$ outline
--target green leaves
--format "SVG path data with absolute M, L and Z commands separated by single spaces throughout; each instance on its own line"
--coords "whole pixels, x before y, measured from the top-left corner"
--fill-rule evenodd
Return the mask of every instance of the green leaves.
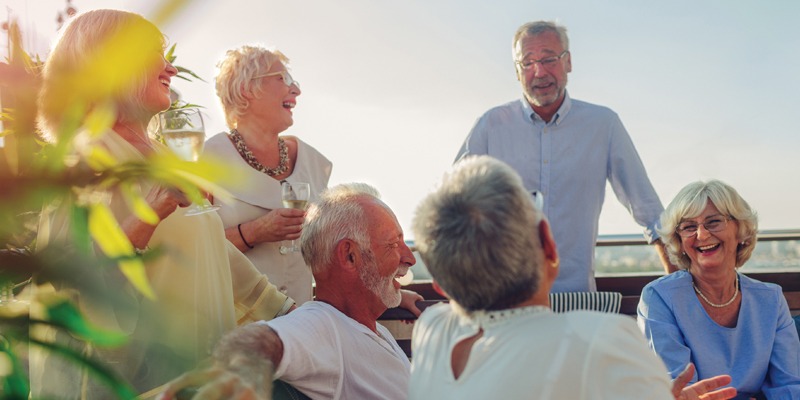
M 164 57 L 169 62 L 177 69 L 178 73 L 175 77 L 182 79 L 186 81 L 191 81 L 190 77 L 205 82 L 202 78 L 192 71 L 186 68 L 174 64 L 177 58 L 175 54 L 176 45 L 178 44 L 173 44 L 168 50 Z M 185 76 L 189 74 L 189 77 Z
M 45 306 L 47 318 L 47 322 L 41 321 L 41 323 L 49 325 L 68 331 L 73 335 L 98 346 L 107 347 L 117 347 L 127 342 L 127 336 L 122 333 L 100 329 L 92 325 L 84 319 L 78 309 L 66 298 L 55 295 L 43 299 L 39 299 Z
M 125 199 L 129 207 L 140 220 L 151 225 L 155 225 L 159 223 L 160 219 L 153 209 L 150 206 L 140 192 L 134 188 L 134 184 L 131 182 L 122 182 L 120 185 L 121 192 Z
M 106 204 L 99 203 L 89 206 L 89 231 L 102 251 L 108 256 L 119 260 L 118 264 L 121 271 L 136 289 L 150 299 L 155 299 L 156 296 L 148 280 L 143 262 L 136 256 L 133 246 L 121 228 Z
M 1 336 L 0 337 L 0 377 L 4 377 L 0 392 L 4 398 L 11 399 L 27 399 L 29 394 L 29 387 L 27 378 L 24 373 L 24 369 L 12 346 L 12 342 Z
M 137 396 L 136 392 L 128 383 L 100 361 L 90 358 L 67 347 L 44 341 L 33 338 L 29 338 L 29 342 L 34 345 L 44 348 L 55 354 L 73 361 L 77 367 L 82 366 L 87 367 L 93 375 L 108 384 L 108 386 L 120 399 L 127 400 L 134 400 Z
M 22 302 L 9 307 L 0 304 L 0 398 L 28 399 L 29 391 L 24 360 L 17 351 L 24 346 L 37 346 L 74 362 L 74 368 L 87 368 L 92 376 L 105 382 L 119 398 L 134 399 L 137 394 L 126 381 L 102 362 L 35 333 L 45 329 L 78 338 L 92 347 L 120 346 L 126 344 L 127 334 L 96 326 L 82 315 L 72 298 L 49 293 L 41 288 L 58 287 L 57 293 L 79 293 L 82 303 L 113 308 L 116 317 L 131 320 L 146 317 L 139 314 L 141 304 L 156 300 L 142 261 L 159 256 L 161 248 L 138 256 L 113 212 L 124 201 L 132 215 L 148 224 L 158 224 L 159 218 L 140 189 L 152 184 L 175 187 L 185 192 L 193 201 L 202 202 L 205 191 L 226 199 L 226 192 L 213 183 L 228 177 L 225 164 L 212 162 L 186 163 L 171 154 L 160 154 L 145 160 L 118 160 L 115 149 L 101 144 L 117 120 L 117 105 L 130 98 L 130 89 L 141 85 L 143 72 L 162 66 L 163 36 L 152 24 L 134 21 L 108 37 L 97 49 L 84 55 L 72 69 L 69 60 L 49 61 L 46 85 L 40 81 L 42 61 L 25 53 L 17 23 L 9 24 L 9 59 L 7 64 L 0 63 L 0 75 L 4 104 L 14 104 L 14 108 L 0 110 L 6 146 L 0 169 L 0 231 L 0 283 L 22 282 L 32 277 L 39 285 L 36 296 L 29 298 L 33 319 Z M 51 240 L 44 249 L 35 242 L 37 216 L 43 205 L 61 203 L 56 209 L 64 224 L 47 227 L 61 235 L 62 242 Z M 188 4 L 188 0 L 167 0 L 159 2 L 153 21 L 158 25 L 165 23 Z M 48 114 L 57 116 L 47 133 L 59 139 L 45 144 L 36 126 L 37 98 Z M 179 78 L 189 81 L 202 78 L 187 68 L 176 66 Z M 5 246 L 38 248 L 36 253 L 3 251 Z M 176 46 L 172 45 L 164 56 L 174 64 Z M 177 108 L 195 106 L 184 101 L 172 105 Z

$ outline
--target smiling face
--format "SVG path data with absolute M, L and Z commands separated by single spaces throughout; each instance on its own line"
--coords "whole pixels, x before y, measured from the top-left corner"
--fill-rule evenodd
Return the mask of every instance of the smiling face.
M 715 220 L 723 219 L 729 216 L 722 215 L 710 199 L 701 214 L 693 218 L 686 218 L 680 223 L 691 222 L 698 227 L 696 234 L 681 238 L 681 247 L 691 261 L 691 270 L 711 271 L 717 269 L 734 269 L 736 265 L 736 259 L 739 241 L 737 238 L 738 222 L 732 219 L 727 221 L 724 228 L 716 232 L 710 232 L 703 224 Z
M 396 280 L 405 275 L 410 267 L 416 263 L 415 257 L 404 241 L 402 229 L 393 213 L 384 206 L 375 202 L 371 202 L 365 206 L 365 212 L 367 219 L 370 223 L 368 234 L 370 238 L 370 248 L 362 253 L 364 262 L 358 272 L 360 277 L 366 288 L 378 297 L 383 305 L 388 308 L 398 307 L 401 299 L 400 290 L 401 284 Z
M 171 106 L 170 89 L 171 78 L 177 74 L 177 69 L 162 56 L 160 56 L 160 61 L 156 61 L 153 71 L 146 80 L 143 95 L 142 104 L 146 112 L 152 115 L 165 110 Z
M 537 62 L 527 69 L 523 69 L 518 62 L 517 67 L 517 77 L 522 85 L 525 96 L 535 110 L 538 108 L 557 109 L 563 100 L 568 79 L 567 75 L 571 70 L 571 55 L 567 53 L 556 62 L 549 66 L 545 66 Z M 565 50 L 556 32 L 547 31 L 534 36 L 522 36 L 515 46 L 515 55 L 516 61 L 537 60 L 561 55 Z
M 268 121 L 272 126 L 272 131 L 279 133 L 284 131 L 293 125 L 293 114 L 292 110 L 296 106 L 297 98 L 301 93 L 299 86 L 295 82 L 288 86 L 286 84 L 288 76 L 288 72 L 282 63 L 278 62 L 273 64 L 272 68 L 259 76 L 260 86 L 252 101 L 247 113 L 258 113 L 263 121 Z

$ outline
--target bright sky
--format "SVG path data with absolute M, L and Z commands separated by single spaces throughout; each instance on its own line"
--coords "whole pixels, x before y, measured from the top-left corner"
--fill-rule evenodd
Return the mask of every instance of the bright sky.
M 208 135 L 227 129 L 213 89 L 214 66 L 226 49 L 252 42 L 279 49 L 291 59 L 292 75 L 303 84 L 292 127 L 286 133 L 301 137 L 334 162 L 331 184 L 361 180 L 375 185 L 397 215 L 408 236 L 415 206 L 447 169 L 475 120 L 490 107 L 521 97 L 521 90 L 513 71 L 510 40 L 518 25 L 531 20 L 554 19 L 568 26 L 573 64 L 568 89 L 574 98 L 609 106 L 619 114 L 635 143 L 657 191 L 665 205 L 688 182 L 716 177 L 736 187 L 760 214 L 762 230 L 800 228 L 800 178 L 800 121 L 796 109 L 800 101 L 800 2 L 789 0 L 768 1 L 728 0 L 650 2 L 619 0 L 613 2 L 516 0 L 391 0 L 192 1 L 179 16 L 161 28 L 177 45 L 177 64 L 194 70 L 209 83 L 172 81 L 186 100 L 206 106 L 210 118 Z M 64 0 L 0 0 L 19 20 L 26 33 L 28 48 L 44 55 L 55 30 L 55 15 L 67 5 Z M 642 232 L 609 190 L 600 224 L 600 234 Z M 71 0 L 79 12 L 97 8 L 123 8 L 149 16 L 155 0 Z

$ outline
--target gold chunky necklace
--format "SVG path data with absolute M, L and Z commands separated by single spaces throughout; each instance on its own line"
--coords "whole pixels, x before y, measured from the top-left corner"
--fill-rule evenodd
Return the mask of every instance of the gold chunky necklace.
M 277 176 L 285 173 L 288 169 L 288 149 L 283 139 L 278 137 L 279 155 L 279 165 L 275 168 L 270 168 L 262 165 L 248 148 L 240 133 L 236 129 L 232 129 L 227 135 L 242 158 L 253 168 L 270 176 Z
M 710 301 L 699 289 L 693 281 L 692 283 L 693 287 L 695 291 L 705 302 L 711 306 L 716 308 L 720 308 L 725 307 L 733 303 L 736 298 L 738 294 L 739 278 L 737 273 L 736 280 L 734 284 L 735 291 L 731 299 L 726 302 L 722 304 L 717 304 Z

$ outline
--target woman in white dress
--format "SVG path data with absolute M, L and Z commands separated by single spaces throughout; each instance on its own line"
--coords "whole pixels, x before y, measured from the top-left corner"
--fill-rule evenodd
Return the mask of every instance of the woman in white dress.
M 233 202 L 217 202 L 226 232 L 226 237 L 253 262 L 260 271 L 268 275 L 274 284 L 300 304 L 312 299 L 312 275 L 300 252 L 280 252 L 281 246 L 299 238 L 305 211 L 283 207 L 281 199 L 281 182 L 308 182 L 310 186 L 312 202 L 327 187 L 333 164 L 316 149 L 294 136 L 279 135 L 293 124 L 293 109 L 301 92 L 298 84 L 287 71 L 288 58 L 279 51 L 256 46 L 246 45 L 228 51 L 218 65 L 216 90 L 224 110 L 229 131 L 220 133 L 207 140 L 204 156 L 223 160 L 229 165 L 239 167 L 236 185 L 224 186 L 235 198 Z

